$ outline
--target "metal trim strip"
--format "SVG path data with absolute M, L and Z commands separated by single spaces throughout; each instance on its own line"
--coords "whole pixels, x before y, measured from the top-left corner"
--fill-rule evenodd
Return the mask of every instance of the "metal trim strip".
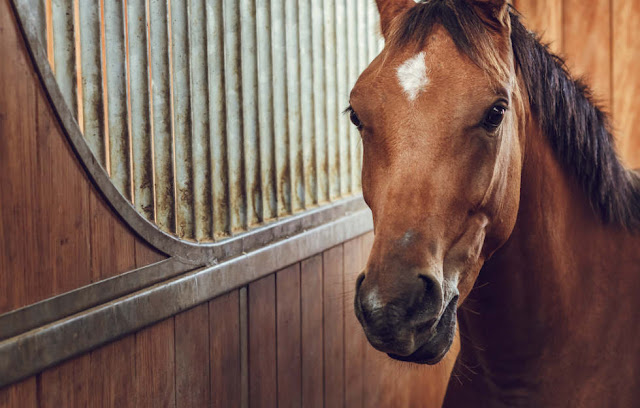
M 366 233 L 372 230 L 371 212 L 362 210 L 299 234 L 216 265 L 204 267 L 46 325 L 0 342 L 0 387 L 19 381 L 63 361 L 81 354 L 209 300 L 332 247 Z

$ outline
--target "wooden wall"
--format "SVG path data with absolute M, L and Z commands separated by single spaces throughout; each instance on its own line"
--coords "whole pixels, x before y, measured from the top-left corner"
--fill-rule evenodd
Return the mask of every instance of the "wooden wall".
M 529 28 L 542 33 L 545 41 L 551 42 L 553 51 L 565 56 L 572 73 L 586 76 L 596 95 L 611 114 L 613 120 L 614 130 L 620 156 L 629 167 L 636 168 L 640 167 L 640 133 L 637 129 L 640 125 L 640 47 L 640 36 L 638 32 L 640 25 L 640 0 L 513 0 L 513 4 L 525 17 L 524 23 Z
M 0 249 L 0 314 L 157 261 L 164 257 L 135 236 L 114 214 L 91 184 L 67 142 L 33 67 L 12 10 L 8 0 L 0 0 Z
M 354 281 L 364 265 L 372 243 L 372 235 L 368 234 L 347 242 L 192 309 L 82 356 L 45 371 L 16 385 L 0 390 L 0 407 L 42 408 L 49 407 L 298 407 L 422 407 L 423 401 L 434 401 L 431 393 L 444 389 L 442 381 L 436 385 L 428 379 L 436 369 L 428 366 L 417 367 L 393 361 L 369 346 L 355 318 L 352 305 Z

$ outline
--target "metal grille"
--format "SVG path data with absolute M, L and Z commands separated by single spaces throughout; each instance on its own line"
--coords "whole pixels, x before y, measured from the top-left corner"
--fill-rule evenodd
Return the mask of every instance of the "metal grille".
M 40 38 L 62 93 L 92 151 L 118 189 L 142 215 L 166 231 L 185 239 L 208 243 L 268 222 L 360 191 L 361 146 L 359 136 L 340 113 L 348 105 L 348 93 L 359 74 L 380 49 L 377 11 L 374 0 L 31 0 L 42 28 Z

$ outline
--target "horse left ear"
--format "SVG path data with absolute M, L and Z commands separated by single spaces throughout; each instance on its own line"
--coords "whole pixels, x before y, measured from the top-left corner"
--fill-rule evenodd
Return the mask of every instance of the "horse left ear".
M 504 29 L 510 30 L 509 3 L 507 0 L 470 0 L 471 5 L 475 8 L 479 16 L 488 24 L 497 30 Z

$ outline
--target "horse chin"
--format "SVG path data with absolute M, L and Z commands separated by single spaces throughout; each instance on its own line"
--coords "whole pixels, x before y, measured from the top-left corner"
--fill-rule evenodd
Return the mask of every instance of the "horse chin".
M 440 362 L 448 352 L 454 340 L 456 327 L 457 298 L 451 301 L 440 318 L 433 335 L 422 345 L 415 350 L 412 354 L 405 356 L 397 355 L 389 352 L 387 356 L 399 361 L 410 362 L 420 364 L 434 365 Z

